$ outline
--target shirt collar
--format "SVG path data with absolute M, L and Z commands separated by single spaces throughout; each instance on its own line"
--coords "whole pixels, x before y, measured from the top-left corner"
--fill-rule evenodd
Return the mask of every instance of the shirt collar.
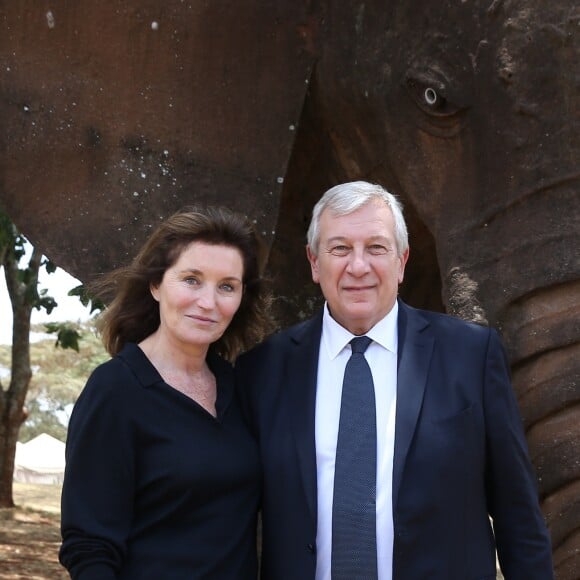
M 216 412 L 219 420 L 222 417 L 234 396 L 234 377 L 233 368 L 231 364 L 213 351 L 210 346 L 207 356 L 207 364 L 214 375 L 216 379 L 217 392 L 216 407 Z M 118 357 L 125 361 L 132 370 L 143 387 L 148 388 L 156 384 L 165 382 L 158 371 L 138 345 L 134 343 L 126 343 L 122 350 L 118 353 Z
M 323 316 L 322 340 L 328 355 L 331 360 L 337 357 L 339 354 L 355 336 L 342 326 L 335 321 L 330 314 L 327 302 L 325 302 Z M 397 355 L 398 339 L 397 327 L 398 311 L 398 301 L 395 301 L 394 306 L 387 315 L 373 326 L 365 335 L 384 348 Z

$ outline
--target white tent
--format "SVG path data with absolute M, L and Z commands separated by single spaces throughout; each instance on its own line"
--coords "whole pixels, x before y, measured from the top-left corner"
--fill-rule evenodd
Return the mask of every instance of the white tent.
M 17 443 L 15 458 L 14 480 L 19 482 L 28 483 L 61 484 L 64 476 L 65 458 L 65 443 L 47 434 L 42 434 L 24 444 Z

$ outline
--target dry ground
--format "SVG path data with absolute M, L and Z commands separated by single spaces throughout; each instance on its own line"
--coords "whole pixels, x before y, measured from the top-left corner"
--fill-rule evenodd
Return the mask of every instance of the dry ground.
M 57 555 L 60 542 L 59 522 L 60 518 L 60 486 L 48 485 L 37 485 L 14 483 L 14 500 L 17 505 L 16 509 L 0 509 L 0 580 L 65 580 L 69 577 L 65 570 L 59 565 Z

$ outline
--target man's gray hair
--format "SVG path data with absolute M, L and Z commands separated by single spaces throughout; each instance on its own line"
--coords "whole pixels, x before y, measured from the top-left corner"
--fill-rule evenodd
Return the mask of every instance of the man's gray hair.
M 379 185 L 361 181 L 355 181 L 334 186 L 324 193 L 313 209 L 311 222 L 307 234 L 307 241 L 312 252 L 317 256 L 319 247 L 320 235 L 320 218 L 324 210 L 328 209 L 334 216 L 341 216 L 350 214 L 367 204 L 375 200 L 382 200 L 390 209 L 395 221 L 395 239 L 397 247 L 397 251 L 399 258 L 408 248 L 408 235 L 407 228 L 403 214 L 403 208 L 401 202 L 392 194 Z

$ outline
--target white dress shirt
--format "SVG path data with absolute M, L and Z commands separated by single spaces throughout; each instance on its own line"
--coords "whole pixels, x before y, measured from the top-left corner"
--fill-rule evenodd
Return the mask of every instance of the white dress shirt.
M 325 304 L 318 368 L 315 417 L 315 431 L 318 499 L 317 550 L 316 580 L 331 580 L 332 509 L 335 461 L 344 370 L 351 353 L 349 342 L 354 336 L 331 317 Z M 395 424 L 397 370 L 397 327 L 398 305 L 396 301 L 394 306 L 388 314 L 365 334 L 373 340 L 364 354 L 371 369 L 375 391 L 377 435 L 377 499 L 376 506 L 378 580 L 392 580 L 393 525 L 392 508 L 392 479 Z

